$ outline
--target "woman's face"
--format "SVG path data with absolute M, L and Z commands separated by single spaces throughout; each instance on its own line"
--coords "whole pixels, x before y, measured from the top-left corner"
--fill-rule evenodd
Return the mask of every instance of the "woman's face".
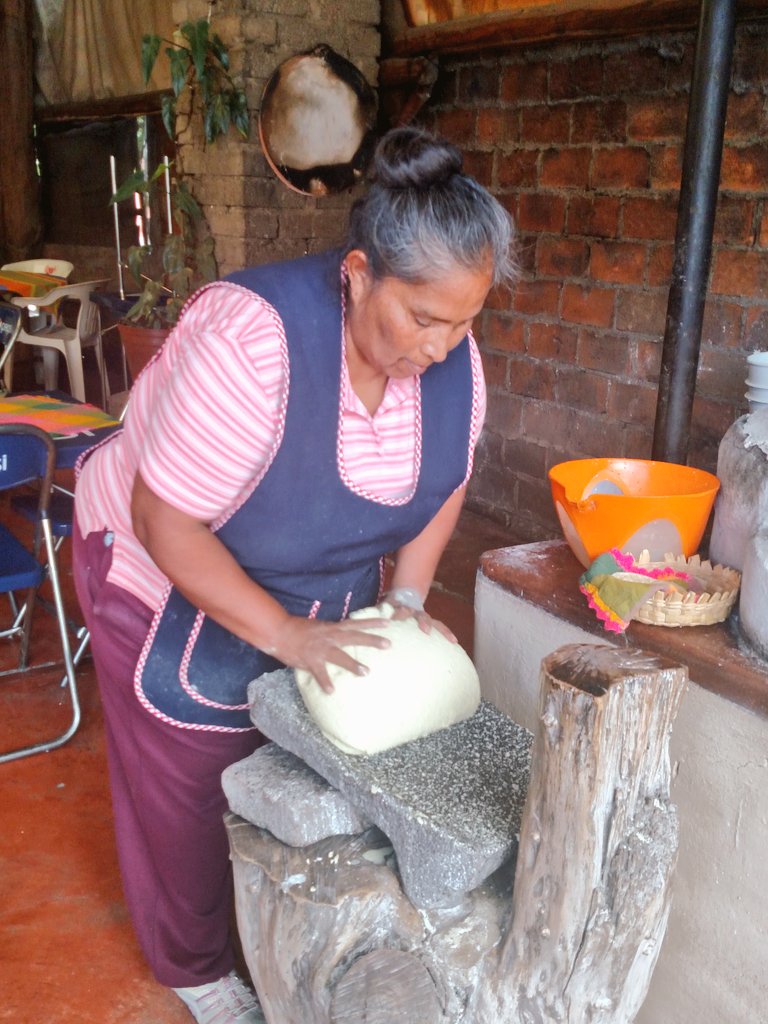
M 458 267 L 434 281 L 408 283 L 391 276 L 376 281 L 370 272 L 365 254 L 359 250 L 353 250 L 345 258 L 349 275 L 349 300 L 347 312 L 347 354 L 351 373 L 357 358 L 370 370 L 394 378 L 403 378 L 422 373 L 435 362 L 442 362 L 450 351 L 460 343 L 483 305 L 491 284 L 492 268 L 490 260 L 482 270 L 469 270 Z

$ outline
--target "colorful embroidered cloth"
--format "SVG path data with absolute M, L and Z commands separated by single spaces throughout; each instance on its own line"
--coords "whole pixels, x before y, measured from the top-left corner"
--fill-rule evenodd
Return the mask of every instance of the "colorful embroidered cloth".
M 92 432 L 97 429 L 116 425 L 120 422 L 95 406 L 86 403 L 66 402 L 52 397 L 29 395 L 18 395 L 0 399 L 0 423 L 22 423 L 37 426 L 53 436 L 63 437 Z
M 0 270 L 0 289 L 4 289 L 24 297 L 42 297 L 54 289 L 67 283 L 65 279 L 57 276 L 44 274 L 37 274 L 26 271 L 10 270 Z
M 579 581 L 579 587 L 606 630 L 621 633 L 625 631 L 640 605 L 651 598 L 656 591 L 674 589 L 684 593 L 691 589 L 700 590 L 700 584 L 689 574 L 668 566 L 651 568 L 640 566 L 631 555 L 622 553 L 617 549 L 611 549 L 594 560 Z

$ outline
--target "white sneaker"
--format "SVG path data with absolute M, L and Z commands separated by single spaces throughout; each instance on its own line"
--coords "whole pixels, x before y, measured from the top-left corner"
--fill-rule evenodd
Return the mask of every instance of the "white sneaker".
M 172 989 L 189 1009 L 198 1024 L 267 1024 L 255 993 L 243 981 L 235 971 L 231 972 L 215 982 L 194 987 Z

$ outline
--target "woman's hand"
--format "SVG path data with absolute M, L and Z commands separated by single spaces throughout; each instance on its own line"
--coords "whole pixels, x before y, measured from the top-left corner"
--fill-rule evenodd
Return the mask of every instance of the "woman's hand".
M 327 694 L 334 690 L 327 668 L 328 664 L 334 664 L 358 676 L 367 674 L 368 668 L 349 654 L 343 647 L 362 646 L 383 649 L 391 645 L 387 638 L 366 631 L 366 628 L 386 628 L 387 618 L 346 619 L 340 622 L 332 622 L 288 616 L 274 635 L 274 642 L 261 649 L 293 668 L 307 669 Z
M 396 588 L 384 595 L 380 603 L 389 605 L 393 610 L 391 618 L 400 621 L 410 618 L 415 619 L 423 632 L 428 634 L 434 629 L 451 642 L 458 643 L 457 638 L 445 624 L 438 620 L 433 618 L 424 610 L 417 592 L 409 588 Z

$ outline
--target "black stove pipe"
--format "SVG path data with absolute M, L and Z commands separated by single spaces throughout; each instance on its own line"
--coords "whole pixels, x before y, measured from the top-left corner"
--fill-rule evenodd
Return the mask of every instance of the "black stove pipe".
M 685 464 L 687 456 L 714 226 L 735 28 L 735 0 L 702 0 L 689 105 L 675 243 L 675 256 L 667 309 L 652 452 L 653 459 Z

